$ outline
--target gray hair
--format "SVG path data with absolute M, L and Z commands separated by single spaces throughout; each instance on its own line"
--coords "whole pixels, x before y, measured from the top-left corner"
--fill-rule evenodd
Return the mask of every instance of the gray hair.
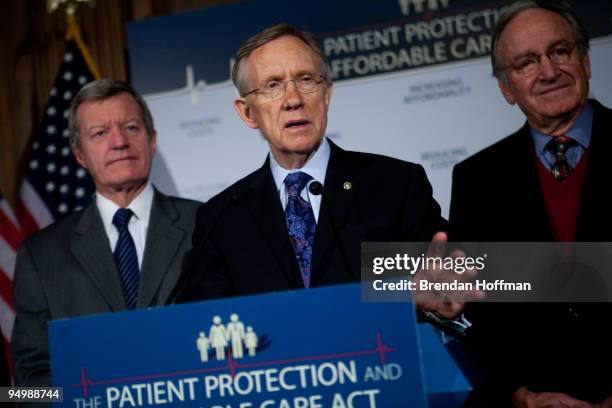
M 151 137 L 155 132 L 153 120 L 150 110 L 141 95 L 136 92 L 130 85 L 122 81 L 110 79 L 100 79 L 89 83 L 82 87 L 71 103 L 69 110 L 68 120 L 70 135 L 70 145 L 76 147 L 80 147 L 79 131 L 79 127 L 76 116 L 77 110 L 82 103 L 93 101 L 104 101 L 119 94 L 126 93 L 132 96 L 140 108 L 141 116 L 148 134 Z
M 542 9 L 550 11 L 559 15 L 570 25 L 576 46 L 583 55 L 589 52 L 589 37 L 585 28 L 578 18 L 571 6 L 566 1 L 538 0 L 518 0 L 503 10 L 500 14 L 492 36 L 491 47 L 491 60 L 493 75 L 499 78 L 506 79 L 503 75 L 503 68 L 500 61 L 498 48 L 499 40 L 503 31 L 510 22 L 513 19 L 525 10 L 534 9 Z
M 297 38 L 307 44 L 317 56 L 320 61 L 320 70 L 326 77 L 328 81 L 331 80 L 330 73 L 326 56 L 318 43 L 311 34 L 299 30 L 292 26 L 285 23 L 281 23 L 267 28 L 250 38 L 240 47 L 235 56 L 232 72 L 232 80 L 239 92 L 241 96 L 247 92 L 248 82 L 245 68 L 249 57 L 256 49 L 282 36 L 292 36 Z

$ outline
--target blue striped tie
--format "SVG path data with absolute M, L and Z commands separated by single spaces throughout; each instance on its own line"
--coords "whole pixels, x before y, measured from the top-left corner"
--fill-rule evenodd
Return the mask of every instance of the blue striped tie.
M 119 237 L 115 248 L 114 255 L 115 261 L 120 274 L 121 283 L 126 303 L 128 309 L 133 309 L 136 307 L 138 292 L 139 273 L 138 258 L 134 242 L 128 230 L 128 224 L 133 212 L 129 209 L 119 208 L 115 214 L 112 221 L 119 233 Z

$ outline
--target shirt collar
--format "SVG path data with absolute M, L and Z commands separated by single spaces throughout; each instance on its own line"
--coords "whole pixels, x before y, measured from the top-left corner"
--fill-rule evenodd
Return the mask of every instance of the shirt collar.
M 301 171 L 310 175 L 314 180 L 319 181 L 322 185 L 324 182 L 330 155 L 330 147 L 327 138 L 323 138 L 322 142 L 314 154 L 303 167 L 299 169 L 289 170 L 285 169 L 279 164 L 271 153 L 269 154 L 271 171 L 278 191 L 280 191 L 284 184 L 284 180 L 289 173 L 297 171 Z
M 127 207 L 132 210 L 136 219 L 142 223 L 143 227 L 148 227 L 154 195 L 154 190 L 151 183 L 149 181 L 143 190 Z M 113 227 L 112 221 L 116 212 L 120 207 L 115 203 L 102 195 L 98 192 L 96 192 L 96 203 L 103 221 L 104 226 L 108 233 Z
M 589 100 L 587 102 L 583 110 L 578 117 L 572 127 L 572 128 L 564 134 L 577 142 L 586 149 L 589 147 L 593 120 L 593 108 Z M 551 140 L 551 136 L 542 133 L 534 128 L 530 127 L 531 132 L 535 147 L 537 153 L 541 153 L 545 151 L 547 143 Z

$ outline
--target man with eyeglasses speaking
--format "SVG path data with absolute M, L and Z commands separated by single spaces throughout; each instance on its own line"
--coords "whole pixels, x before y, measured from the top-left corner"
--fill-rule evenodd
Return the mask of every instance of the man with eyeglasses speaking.
M 459 241 L 532 242 L 612 241 L 612 221 L 609 203 L 600 197 L 610 184 L 610 153 L 612 149 L 612 111 L 593 100 L 588 100 L 590 69 L 588 34 L 566 2 L 522 0 L 512 4 L 501 13 L 493 37 L 491 55 L 493 71 L 506 102 L 520 107 L 527 119 L 523 127 L 515 133 L 458 164 L 454 170 L 450 217 L 452 238 Z M 512 404 L 516 407 L 591 407 L 590 402 L 612 407 L 612 350 L 607 332 L 611 317 L 611 303 L 490 304 L 468 305 L 464 314 L 473 325 L 466 332 L 467 343 L 484 356 L 493 367 L 494 375 L 488 375 L 491 387 L 482 406 L 500 407 Z
M 269 144 L 270 152 L 262 167 L 236 183 L 201 207 L 197 219 L 193 242 L 195 247 L 184 268 L 184 282 L 178 291 L 177 302 L 304 288 L 359 281 L 361 241 L 430 241 L 434 235 L 438 241 L 445 241 L 445 233 L 435 234 L 446 227 L 422 166 L 378 155 L 345 151 L 324 137 L 332 89 L 324 52 L 310 36 L 282 23 L 269 28 L 251 38 L 237 51 L 232 76 L 240 95 L 235 102 L 236 112 L 249 128 L 258 129 Z

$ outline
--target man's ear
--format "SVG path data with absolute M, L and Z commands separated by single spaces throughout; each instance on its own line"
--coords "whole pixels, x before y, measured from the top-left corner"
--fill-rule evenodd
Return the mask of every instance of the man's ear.
M 251 108 L 244 98 L 240 97 L 234 101 L 234 107 L 236 111 L 240 117 L 246 125 L 253 129 L 259 128 L 257 120 Z
M 328 110 L 331 98 L 333 91 L 333 84 L 332 82 L 328 82 L 330 83 L 326 84 L 325 91 L 325 103 Z
M 71 149 L 79 165 L 87 169 L 85 158 L 85 157 L 83 153 L 77 142 L 77 144 L 75 144 L 71 145 Z
M 157 145 L 157 131 L 156 133 L 155 129 L 150 137 L 150 144 L 152 152 L 152 156 L 154 156 L 156 151 Z
M 588 53 L 589 52 L 584 52 L 581 57 L 581 62 L 583 65 L 583 67 L 587 75 L 587 78 L 590 79 L 591 77 L 591 72 L 590 57 Z
M 502 73 L 498 78 L 498 85 L 504 97 L 509 104 L 513 105 L 517 102 L 510 88 L 507 78 L 506 78 L 504 73 Z

